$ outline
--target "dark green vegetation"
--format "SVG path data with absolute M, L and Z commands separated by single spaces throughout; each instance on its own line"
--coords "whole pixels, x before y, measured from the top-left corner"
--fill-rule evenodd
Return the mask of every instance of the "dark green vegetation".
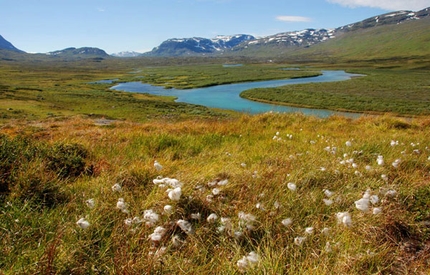
M 365 74 L 365 76 L 355 78 L 351 80 L 332 83 L 322 83 L 284 86 L 277 88 L 266 88 L 249 90 L 242 93 L 241 96 L 245 98 L 261 101 L 279 103 L 296 106 L 304 106 L 312 108 L 339 110 L 343 110 L 355 112 L 364 112 L 379 113 L 386 112 L 401 115 L 430 115 L 430 70 L 372 69 L 366 70 L 354 70 L 354 72 Z
M 244 82 L 267 80 L 305 77 L 316 76 L 321 74 L 319 70 L 314 69 L 294 70 L 282 70 L 286 67 L 284 65 L 270 64 L 243 64 L 243 66 L 224 67 L 222 64 L 213 64 L 209 65 L 187 65 L 179 66 L 157 67 L 143 68 L 136 72 L 134 76 L 127 78 L 121 78 L 121 81 L 134 81 L 138 80 L 155 85 L 159 85 L 168 88 L 184 89 L 213 86 L 217 85 Z

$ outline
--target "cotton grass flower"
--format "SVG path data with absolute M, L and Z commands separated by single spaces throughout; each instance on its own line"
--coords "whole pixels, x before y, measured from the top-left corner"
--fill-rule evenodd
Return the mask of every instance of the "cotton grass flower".
M 372 204 L 374 205 L 378 203 L 379 202 L 379 198 L 378 195 L 371 195 L 369 199 Z
M 356 201 L 355 200 L 355 204 L 356 208 L 364 212 L 367 212 L 369 209 L 369 199 L 367 198 L 362 198 L 360 199 Z
M 181 219 L 176 222 L 176 223 L 181 229 L 181 230 L 187 234 L 191 234 L 193 233 L 193 229 L 191 223 L 188 222 L 188 221 Z
M 260 261 L 260 257 L 256 252 L 252 251 L 247 255 L 243 257 L 239 260 L 237 261 L 237 265 L 240 271 L 243 272 L 244 272 L 249 269 L 254 267 Z
M 144 219 L 146 223 L 146 225 L 150 227 L 155 225 L 158 221 L 159 219 L 159 215 L 151 209 L 147 210 L 144 210 L 143 220 Z
M 95 207 L 95 200 L 92 198 L 85 201 L 85 202 L 87 206 L 91 209 Z
M 221 190 L 217 188 L 213 188 L 212 190 L 212 194 L 215 196 L 219 195 L 221 191 Z
M 126 203 L 125 202 L 123 198 L 119 198 L 116 204 L 116 208 L 120 209 L 123 213 L 128 213 L 128 204 Z
M 122 188 L 120 184 L 117 183 L 112 186 L 112 191 L 115 192 L 121 192 L 122 190 Z
M 192 218 L 190 219 L 196 220 L 200 220 L 201 218 L 201 214 L 199 213 L 192 213 L 190 217 Z
M 401 162 L 401 160 L 400 159 L 396 159 L 393 163 L 392 161 L 392 165 L 394 168 L 398 168 Z
M 170 205 L 165 205 L 163 209 L 165 214 L 169 215 L 173 213 L 173 207 Z
M 284 219 L 280 222 L 286 227 L 287 227 L 291 225 L 292 225 L 293 221 L 292 218 L 285 218 L 287 219 Z
M 383 210 L 379 207 L 375 207 L 375 209 L 374 207 L 372 213 L 375 215 L 377 215 L 381 213 L 382 211 Z
M 153 233 L 149 235 L 150 240 L 156 243 L 160 242 L 162 238 L 167 230 L 163 227 L 161 226 L 159 226 L 155 228 Z
M 329 198 L 333 196 L 334 194 L 335 193 L 327 189 L 322 190 L 324 191 L 324 195 L 328 197 Z
M 382 155 L 378 155 L 377 160 L 376 160 L 378 165 L 381 166 L 385 165 L 384 164 L 384 159 Z
M 305 233 L 310 235 L 311 234 L 315 233 L 314 232 L 314 227 L 306 227 L 305 229 Z
M 350 214 L 347 212 L 339 212 L 335 214 L 337 215 L 336 216 L 339 224 L 342 224 L 348 227 L 350 227 L 352 224 L 352 220 Z
M 323 199 L 324 204 L 327 206 L 329 206 L 333 204 L 333 200 L 329 199 Z
M 345 145 L 349 147 L 352 146 L 352 142 L 351 141 L 347 141 L 346 140 Z
M 162 170 L 163 166 L 156 160 L 154 162 L 154 168 L 158 171 Z
M 298 237 L 294 238 L 294 244 L 298 245 L 296 246 L 301 246 L 306 239 L 306 237 Z
M 173 201 L 179 201 L 182 194 L 182 192 L 181 187 L 177 187 L 173 189 L 169 189 L 167 190 L 168 192 L 168 197 Z
M 295 183 L 289 182 L 287 185 L 288 189 L 292 191 L 296 191 L 297 187 Z
M 80 218 L 76 223 L 79 227 L 85 230 L 86 229 L 90 226 L 90 223 L 84 218 Z
M 211 213 L 207 218 L 206 220 L 208 221 L 206 222 L 213 223 L 218 219 L 218 217 L 215 213 Z

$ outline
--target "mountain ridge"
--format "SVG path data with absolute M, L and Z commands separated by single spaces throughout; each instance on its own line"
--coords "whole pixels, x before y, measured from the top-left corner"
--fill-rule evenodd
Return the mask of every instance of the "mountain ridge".
M 7 41 L 4 37 L 0 35 L 0 49 L 13 51 L 16 52 L 25 52 L 15 47 L 11 42 Z
M 430 7 L 416 12 L 404 10 L 377 15 L 360 21 L 332 29 L 312 29 L 312 28 L 296 31 L 283 32 L 263 37 L 257 38 L 250 35 L 241 35 L 248 38 L 241 41 L 230 47 L 221 47 L 209 42 L 217 39 L 212 39 L 197 37 L 179 39 L 175 38 L 166 40 L 149 52 L 142 54 L 146 56 L 165 56 L 214 55 L 214 56 L 231 52 L 240 52 L 245 51 L 251 48 L 265 47 L 270 45 L 285 48 L 303 48 L 324 42 L 348 32 L 385 25 L 401 24 L 407 21 L 422 19 L 429 16 Z M 201 47 L 201 41 L 205 41 L 205 47 Z

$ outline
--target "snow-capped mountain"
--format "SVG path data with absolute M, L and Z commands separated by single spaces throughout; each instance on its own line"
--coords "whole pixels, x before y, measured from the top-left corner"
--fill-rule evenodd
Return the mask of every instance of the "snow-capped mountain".
M 138 52 L 132 51 L 122 51 L 120 52 L 111 54 L 112 56 L 117 57 L 135 57 L 140 56 L 143 54 Z
M 151 52 L 145 53 L 145 55 L 156 56 L 170 56 L 193 55 L 199 54 L 200 55 L 216 53 L 220 53 L 224 51 L 232 48 L 246 41 L 250 41 L 255 39 L 255 37 L 251 35 L 241 34 L 227 36 L 221 35 L 215 37 L 211 39 L 198 37 L 177 39 L 178 38 L 169 39 L 160 44 L 160 46 L 154 48 Z
M 89 47 L 85 47 L 77 48 L 72 47 L 64 49 L 46 53 L 46 55 L 54 56 L 69 57 L 73 56 L 92 57 L 109 57 L 109 56 L 105 51 L 98 48 Z
M 289 32 L 280 33 L 272 35 L 250 41 L 240 46 L 245 47 L 252 45 L 277 44 L 281 44 L 285 46 L 310 46 L 317 43 L 322 42 L 331 38 L 335 37 L 335 30 L 317 29 L 305 29 L 305 30 Z
M 334 29 L 308 29 L 297 31 L 285 32 L 258 38 L 244 34 L 232 36 L 218 36 L 211 39 L 195 37 L 192 38 L 172 39 L 167 40 L 151 51 L 144 55 L 157 56 L 214 55 L 233 51 L 238 52 L 251 48 L 261 48 L 266 46 L 287 48 L 300 47 L 307 47 L 329 40 L 347 32 L 389 24 L 400 24 L 407 21 L 420 19 L 429 16 L 430 7 L 417 12 L 409 11 L 398 11 L 384 14 L 369 18 L 359 22 L 354 23 Z
M 390 24 L 400 24 L 412 20 L 418 20 L 429 16 L 430 8 L 426 8 L 417 12 L 401 10 L 401 11 L 392 12 L 380 15 L 366 19 L 362 21 L 347 25 L 336 29 L 336 32 L 345 31 L 351 31 L 363 28 L 366 28 L 378 26 Z

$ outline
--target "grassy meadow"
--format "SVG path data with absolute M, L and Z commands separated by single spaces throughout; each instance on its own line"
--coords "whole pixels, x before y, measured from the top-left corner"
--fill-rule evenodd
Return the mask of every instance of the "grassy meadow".
M 109 84 L 89 84 L 100 79 L 116 79 L 120 82 L 141 80 L 154 84 L 180 88 L 198 87 L 251 80 L 318 75 L 319 69 L 302 67 L 302 71 L 285 71 L 286 64 L 255 64 L 226 68 L 212 59 L 212 64 L 195 62 L 191 65 L 177 63 L 159 64 L 157 60 L 137 59 L 122 61 L 114 59 L 97 62 L 48 62 L 0 63 L 0 88 L 0 274 L 428 274 L 430 263 L 430 133 L 430 120 L 426 112 L 417 113 L 395 109 L 382 116 L 363 116 L 356 119 L 335 116 L 323 119 L 305 115 L 268 113 L 256 115 L 241 114 L 174 102 L 173 98 L 112 91 Z M 405 70 L 368 67 L 350 68 L 368 76 L 338 83 L 317 84 L 325 89 L 339 92 L 344 89 L 357 96 L 379 97 L 387 103 L 399 101 L 399 106 L 418 103 L 417 93 L 425 103 L 429 86 L 425 69 L 409 68 Z M 155 160 L 162 165 L 161 170 L 154 166 Z M 402 87 L 400 79 L 409 79 Z

